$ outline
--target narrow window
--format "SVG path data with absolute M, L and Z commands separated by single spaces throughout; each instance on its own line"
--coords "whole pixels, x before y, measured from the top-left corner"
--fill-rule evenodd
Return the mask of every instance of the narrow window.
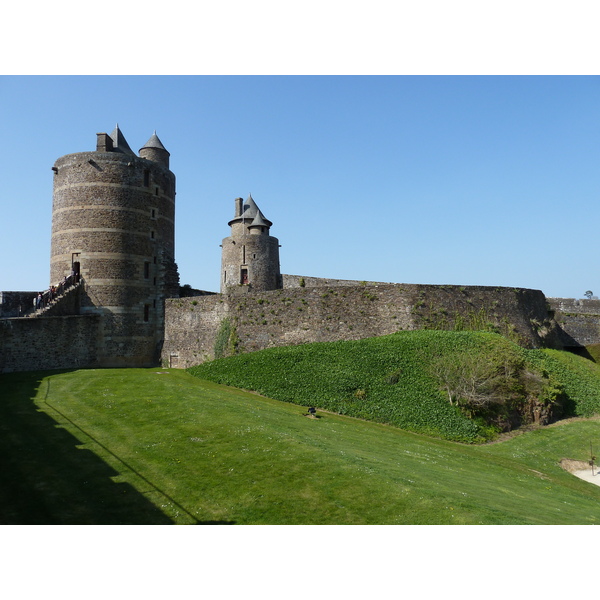
M 159 194 L 159 188 L 157 187 L 155 187 L 155 195 L 158 196 Z
M 145 262 L 144 265 L 144 278 L 147 279 L 149 278 L 150 263 L 149 262 Z
M 154 255 L 153 260 L 154 264 L 157 264 L 157 257 L 155 256 Z
M 248 270 L 246 269 L 242 269 L 241 272 L 241 284 L 244 285 L 248 284 L 249 283 L 248 278 Z
M 154 277 L 153 280 L 153 285 L 156 286 L 156 277 Z
M 156 209 L 152 208 L 154 209 L 151 209 L 151 217 L 152 219 L 156 219 Z
M 144 185 L 145 187 L 149 187 L 150 177 L 149 171 L 148 170 L 144 170 Z
M 151 235 L 151 239 L 155 239 L 155 232 L 153 229 L 150 233 Z
M 150 308 L 148 304 L 144 305 L 144 321 L 147 322 L 149 321 L 149 310 Z
M 223 280 L 226 284 L 227 278 L 227 273 L 228 272 L 224 271 Z

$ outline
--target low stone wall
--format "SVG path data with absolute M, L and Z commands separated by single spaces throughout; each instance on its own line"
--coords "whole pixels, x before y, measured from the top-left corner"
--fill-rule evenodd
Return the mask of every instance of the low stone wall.
M 330 286 L 341 287 L 350 287 L 368 284 L 369 285 L 391 285 L 383 282 L 369 282 L 357 280 L 346 280 L 322 278 L 284 274 L 281 275 L 282 281 L 282 287 L 285 289 L 303 287 L 326 287 Z
M 353 340 L 390 334 L 402 330 L 425 329 L 480 329 L 497 331 L 526 347 L 560 347 L 560 333 L 555 323 L 549 318 L 545 297 L 541 291 L 518 288 L 469 287 L 395 284 L 375 284 L 311 287 L 305 278 L 305 286 L 245 295 L 220 295 L 202 298 L 183 298 L 166 300 L 165 337 L 161 361 L 167 366 L 185 368 L 232 352 L 249 352 L 273 346 L 285 346 L 320 341 Z
M 36 318 L 0 319 L 0 373 L 42 370 L 89 368 L 97 366 L 97 354 L 100 320 L 98 316 L 71 316 Z
M 20 317 L 33 308 L 34 304 L 34 300 L 37 296 L 38 292 L 18 291 L 4 291 L 0 293 L 0 318 Z
M 592 299 L 577 299 L 549 298 L 548 302 L 556 320 L 563 331 L 563 347 L 577 347 L 600 344 L 600 300 Z

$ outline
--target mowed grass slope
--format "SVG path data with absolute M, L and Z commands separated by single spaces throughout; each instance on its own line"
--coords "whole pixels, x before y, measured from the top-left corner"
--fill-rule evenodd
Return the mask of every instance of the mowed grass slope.
M 0 518 L 3 523 L 92 523 L 371 524 L 583 524 L 600 523 L 600 487 L 579 480 L 559 467 L 560 458 L 587 459 L 590 441 L 600 441 L 600 423 L 592 420 L 566 423 L 525 434 L 499 444 L 480 446 L 460 444 L 406 432 L 397 428 L 320 411 L 318 420 L 303 416 L 304 408 L 195 378 L 183 371 L 160 369 L 123 369 L 1 375 L 0 380 L 0 448 L 3 464 L 0 473 Z

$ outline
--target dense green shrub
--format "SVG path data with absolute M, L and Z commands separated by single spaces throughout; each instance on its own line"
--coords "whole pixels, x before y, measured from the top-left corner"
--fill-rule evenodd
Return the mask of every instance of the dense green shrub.
M 549 373 L 555 381 L 559 382 L 563 389 L 567 400 L 565 416 L 573 415 L 587 417 L 600 413 L 600 367 L 597 363 L 571 353 L 548 349 L 525 351 L 530 361 Z

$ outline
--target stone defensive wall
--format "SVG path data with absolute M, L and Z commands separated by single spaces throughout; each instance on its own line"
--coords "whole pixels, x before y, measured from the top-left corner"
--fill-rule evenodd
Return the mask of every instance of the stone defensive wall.
M 346 280 L 322 278 L 284 274 L 282 277 L 282 288 L 317 287 L 338 286 L 349 287 L 363 285 L 367 284 L 372 285 L 394 285 L 393 283 L 385 284 L 387 283 L 355 280 Z
M 4 318 L 19 317 L 30 311 L 34 305 L 34 301 L 39 291 L 32 292 L 20 291 L 5 291 L 0 293 L 0 319 Z
M 312 342 L 360 339 L 416 329 L 471 329 L 496 331 L 526 347 L 562 347 L 561 332 L 555 321 L 549 318 L 547 300 L 541 291 L 519 288 L 469 286 L 359 283 L 329 280 L 330 285 L 310 287 L 324 280 L 306 277 L 283 276 L 284 284 L 297 281 L 297 287 L 244 295 L 232 294 L 166 300 L 165 337 L 162 352 L 162 365 L 185 368 L 229 354 L 254 351 L 274 346 L 286 346 Z
M 0 319 L 0 373 L 42 370 L 114 367 L 149 367 L 159 363 L 161 340 L 155 340 L 149 356 L 148 339 L 152 339 L 153 329 L 151 324 L 139 322 L 139 318 L 133 315 L 114 314 L 110 312 L 94 314 L 80 314 L 80 306 L 86 297 L 85 285 L 78 285 L 71 288 L 56 302 L 27 317 Z M 139 335 L 145 325 L 147 335 Z
M 548 302 L 553 313 L 554 318 L 564 332 L 563 346 L 568 347 L 576 347 L 600 344 L 600 300 L 594 299 L 578 299 L 548 298 Z
M 0 373 L 43 370 L 86 368 L 96 366 L 97 360 L 98 338 L 100 334 L 100 317 L 95 315 L 85 316 L 64 316 L 37 318 L 20 318 L 0 319 Z

